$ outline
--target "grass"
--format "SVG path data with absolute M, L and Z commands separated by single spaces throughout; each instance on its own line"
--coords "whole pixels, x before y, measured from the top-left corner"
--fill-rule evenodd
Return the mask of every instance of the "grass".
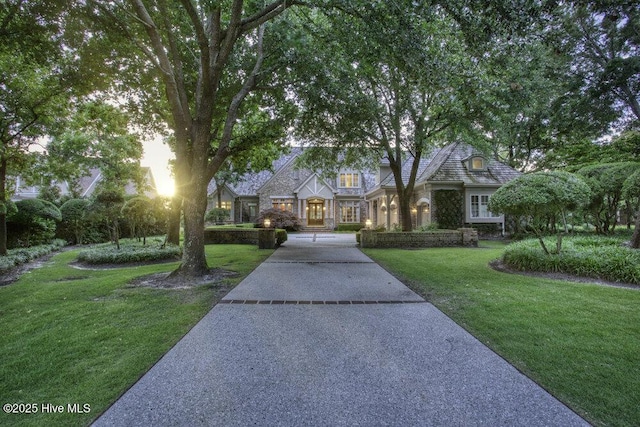
M 363 251 L 389 270 L 475 336 L 596 426 L 640 426 L 640 380 L 640 290 L 616 288 L 592 284 L 583 284 L 515 275 L 494 271 L 487 265 L 491 260 L 499 258 L 504 248 L 500 242 L 481 242 L 481 248 L 444 248 L 419 250 L 369 249 Z
M 102 412 L 142 375 L 209 311 L 217 299 L 213 284 L 177 290 L 128 287 L 127 283 L 134 277 L 176 269 L 178 263 L 162 264 L 96 271 L 77 270 L 66 265 L 77 257 L 78 250 L 57 254 L 43 267 L 24 275 L 18 282 L 0 289 L 0 315 L 3 332 L 0 338 L 0 403 L 35 403 L 39 413 L 21 415 L 0 413 L 0 425 L 41 426 L 87 425 Z M 226 286 L 234 286 L 273 251 L 259 250 L 250 245 L 212 245 L 206 247 L 209 265 L 235 271 L 241 275 L 227 280 Z M 66 411 L 67 404 L 90 404 L 90 413 L 71 414 Z M 43 414 L 41 404 L 64 405 L 65 413 Z

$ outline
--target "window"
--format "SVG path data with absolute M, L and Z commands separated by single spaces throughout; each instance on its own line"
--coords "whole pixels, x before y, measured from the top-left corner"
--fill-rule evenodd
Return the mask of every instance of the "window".
M 485 168 L 485 162 L 484 158 L 480 157 L 473 157 L 470 161 L 470 168 L 473 170 L 484 170 Z
M 278 209 L 282 211 L 286 211 L 293 212 L 293 200 L 291 199 L 273 199 L 272 202 L 272 206 L 274 209 Z
M 339 180 L 339 188 L 360 188 L 360 173 L 340 173 Z
M 489 195 L 471 195 L 471 218 L 496 218 L 500 216 L 495 214 L 494 214 L 488 210 Z
M 360 217 L 359 213 L 360 207 L 360 203 L 355 201 L 350 202 L 341 202 L 340 207 L 340 223 L 356 223 L 360 222 Z
M 220 208 L 230 210 L 232 206 L 231 201 L 221 201 L 221 205 Z

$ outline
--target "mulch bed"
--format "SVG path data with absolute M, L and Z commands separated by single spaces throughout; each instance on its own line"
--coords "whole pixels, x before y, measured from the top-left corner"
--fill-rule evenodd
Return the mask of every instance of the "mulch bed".
M 578 276 L 562 273 L 523 271 L 514 269 L 505 264 L 502 260 L 498 259 L 489 263 L 490 267 L 497 271 L 503 272 L 511 274 L 516 274 L 547 279 L 559 280 L 578 283 L 593 283 L 608 286 L 627 288 L 640 290 L 640 286 L 634 284 L 609 281 L 595 278 Z

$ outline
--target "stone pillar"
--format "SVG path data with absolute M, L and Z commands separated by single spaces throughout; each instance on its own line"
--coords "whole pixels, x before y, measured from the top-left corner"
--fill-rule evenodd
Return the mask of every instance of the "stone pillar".
M 387 231 L 391 230 L 390 229 L 391 223 L 391 202 L 392 198 L 389 194 L 385 195 L 386 199 L 386 221 L 385 226 Z
M 470 228 L 460 228 L 457 230 L 461 232 L 462 242 L 462 246 L 466 247 L 470 246 L 471 247 L 478 247 L 478 233 L 476 229 Z
M 276 237 L 275 229 L 271 228 L 266 229 L 259 229 L 258 236 L 258 245 L 259 249 L 275 249 L 276 245 Z

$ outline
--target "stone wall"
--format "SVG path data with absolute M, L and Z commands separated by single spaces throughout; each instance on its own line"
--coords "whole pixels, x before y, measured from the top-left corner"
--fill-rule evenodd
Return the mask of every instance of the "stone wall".
M 366 248 L 416 248 L 439 247 L 478 247 L 478 234 L 476 230 L 471 228 L 461 228 L 456 230 L 437 230 L 425 232 L 378 232 L 371 230 L 362 230 L 360 240 L 361 247 Z
M 255 229 L 233 228 L 229 227 L 229 229 L 206 229 L 204 232 L 204 238 L 205 244 L 253 244 L 257 245 L 259 240 L 258 235 L 259 229 Z

